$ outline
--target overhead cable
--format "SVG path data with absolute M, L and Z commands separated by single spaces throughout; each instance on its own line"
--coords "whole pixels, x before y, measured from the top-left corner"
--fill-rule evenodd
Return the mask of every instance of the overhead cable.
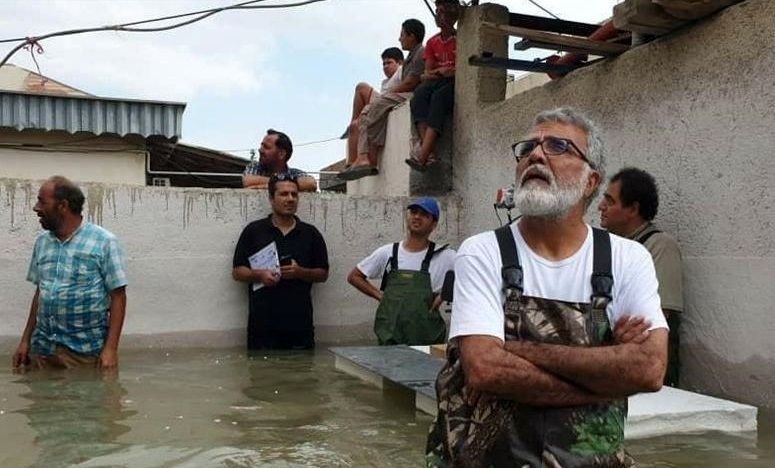
M 56 32 L 43 35 L 0 40 L 0 43 L 19 42 L 0 62 L 0 66 L 4 65 L 16 52 L 24 48 L 41 53 L 40 41 L 54 37 L 104 31 L 143 32 L 157 32 L 169 30 L 195 23 L 220 12 L 230 10 L 259 9 L 273 9 L 297 7 L 327 0 L 303 0 L 290 3 L 262 5 L 255 5 L 267 0 L 251 0 L 232 5 L 193 12 L 114 25 L 98 27 L 76 29 Z M 187 17 L 194 16 L 194 18 L 171 25 L 152 28 L 135 28 L 131 26 Z
M 532 0 L 526 0 L 535 6 L 548 14 L 556 19 L 562 19 L 541 5 L 536 1 Z

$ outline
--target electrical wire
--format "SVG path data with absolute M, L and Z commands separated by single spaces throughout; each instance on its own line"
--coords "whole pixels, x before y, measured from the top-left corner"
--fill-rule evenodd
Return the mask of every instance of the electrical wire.
M 340 140 L 339 136 L 329 138 L 320 140 L 318 140 L 305 142 L 297 144 L 294 144 L 294 148 L 302 147 L 307 146 L 319 144 L 333 141 Z M 230 153 L 243 152 L 256 151 L 259 149 L 255 148 L 246 148 L 244 149 L 232 149 L 218 150 L 220 151 Z
M 556 19 L 560 20 L 561 18 L 550 11 L 541 5 L 536 1 L 532 0 L 527 0 L 527 1 L 535 6 L 548 14 Z
M 157 32 L 170 30 L 194 23 L 221 12 L 229 10 L 256 9 L 273 9 L 297 7 L 327 0 L 303 0 L 290 3 L 263 5 L 254 5 L 267 0 L 251 0 L 232 5 L 193 12 L 108 26 L 76 29 L 62 31 L 36 36 L 0 40 L 0 43 L 21 42 L 8 53 L 0 62 L 1 67 L 16 53 L 25 47 L 40 54 L 43 50 L 40 44 L 41 40 L 62 36 L 104 31 L 143 32 Z M 132 26 L 186 17 L 195 16 L 194 18 L 171 25 L 154 28 L 133 28 Z
M 428 2 L 428 0 L 423 0 L 423 1 L 427 7 L 433 17 L 435 18 L 435 12 Z

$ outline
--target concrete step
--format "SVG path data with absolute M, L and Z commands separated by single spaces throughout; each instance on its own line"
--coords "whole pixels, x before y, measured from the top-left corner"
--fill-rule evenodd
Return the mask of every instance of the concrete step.
M 757 408 L 751 406 L 670 387 L 663 387 L 659 392 L 635 395 L 629 398 L 629 411 L 625 433 L 626 438 L 635 439 L 681 433 L 691 433 L 712 431 L 729 432 L 748 432 L 757 430 Z M 445 360 L 431 355 L 429 346 L 365 346 L 361 347 L 335 347 L 329 349 L 335 356 L 335 365 L 337 369 L 372 383 L 380 388 L 406 392 L 418 410 L 435 416 L 436 410 L 435 379 Z

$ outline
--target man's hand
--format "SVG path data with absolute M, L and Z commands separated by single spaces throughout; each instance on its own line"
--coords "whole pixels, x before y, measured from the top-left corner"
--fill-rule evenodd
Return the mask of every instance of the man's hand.
M 452 77 L 456 76 L 455 75 L 456 70 L 454 66 L 452 67 L 441 67 L 435 70 L 436 74 L 440 77 L 447 78 Z
M 272 287 L 278 284 L 280 280 L 280 274 L 272 270 L 264 269 L 262 270 L 256 270 L 257 272 L 258 282 L 262 284 L 267 287 Z
M 113 371 L 117 369 L 118 364 L 118 360 L 117 351 L 111 348 L 105 347 L 101 352 L 97 361 L 97 368 L 102 371 Z
M 27 366 L 30 362 L 29 353 L 29 345 L 26 341 L 22 341 L 18 346 L 16 351 L 13 356 L 12 363 L 13 369 L 19 369 L 23 366 Z
M 615 344 L 624 344 L 628 343 L 639 344 L 645 342 L 649 335 L 650 322 L 641 317 L 624 316 L 619 318 L 615 324 L 613 332 Z
M 283 279 L 301 279 L 302 272 L 303 268 L 297 264 L 295 260 L 291 259 L 291 264 L 280 266 L 280 274 Z

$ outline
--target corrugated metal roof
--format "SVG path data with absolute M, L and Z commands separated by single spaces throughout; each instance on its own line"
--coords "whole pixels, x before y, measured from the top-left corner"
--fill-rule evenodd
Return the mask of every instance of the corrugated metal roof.
M 58 130 L 66 131 L 70 133 L 87 132 L 97 135 L 106 134 L 115 134 L 120 136 L 137 135 L 145 138 L 156 135 L 168 138 L 181 138 L 182 118 L 186 103 L 105 98 L 82 96 L 47 96 L 29 93 L 0 91 L 0 127 L 14 128 L 20 131 L 27 129 Z

